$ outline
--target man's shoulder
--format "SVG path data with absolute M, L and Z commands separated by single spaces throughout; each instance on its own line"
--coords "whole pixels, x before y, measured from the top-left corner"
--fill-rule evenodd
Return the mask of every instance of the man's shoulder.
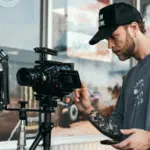
M 123 79 L 126 80 L 135 70 L 137 66 L 137 65 L 133 67 L 132 67 L 124 77 Z

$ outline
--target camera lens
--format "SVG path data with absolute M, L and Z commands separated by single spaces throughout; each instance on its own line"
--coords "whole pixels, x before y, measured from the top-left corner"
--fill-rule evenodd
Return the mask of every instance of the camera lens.
M 33 82 L 34 84 L 34 79 L 35 73 L 34 69 L 20 68 L 22 69 L 19 69 L 16 75 L 18 83 L 21 85 L 26 86 L 32 86 Z

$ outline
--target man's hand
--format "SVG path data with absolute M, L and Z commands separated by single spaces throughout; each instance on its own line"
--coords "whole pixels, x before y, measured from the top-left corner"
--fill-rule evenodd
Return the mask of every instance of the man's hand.
M 76 105 L 79 110 L 79 111 L 83 112 L 87 115 L 93 110 L 95 109 L 92 107 L 92 106 L 89 93 L 88 90 L 84 84 L 82 82 L 82 85 L 80 89 L 78 89 L 74 90 L 73 95 L 75 102 Z
M 115 148 L 121 150 L 148 150 L 150 147 L 150 132 L 144 130 L 138 129 L 128 129 L 124 130 L 121 130 L 122 134 L 127 135 L 131 135 L 128 138 L 121 142 L 117 144 L 111 145 Z

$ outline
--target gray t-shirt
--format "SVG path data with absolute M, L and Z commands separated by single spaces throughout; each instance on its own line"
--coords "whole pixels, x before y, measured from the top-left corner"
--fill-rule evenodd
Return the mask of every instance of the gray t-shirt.
M 124 108 L 123 117 L 124 115 L 123 124 L 123 128 L 136 128 L 145 129 L 146 125 L 147 109 L 149 108 L 147 108 L 149 100 L 150 88 L 150 55 L 148 55 L 133 68 L 129 73 L 127 77 L 125 89 L 124 87 L 124 97 L 122 98 L 120 98 L 124 100 Z

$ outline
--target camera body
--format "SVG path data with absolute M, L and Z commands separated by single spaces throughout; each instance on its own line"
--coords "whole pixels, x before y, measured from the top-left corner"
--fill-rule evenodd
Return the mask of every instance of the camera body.
M 55 96 L 61 97 L 68 94 L 74 90 L 74 89 L 79 88 L 81 87 L 81 83 L 78 71 L 74 70 L 74 64 L 72 63 L 66 63 L 54 61 L 41 61 L 43 62 L 38 61 L 39 64 L 34 66 L 34 68 L 23 68 L 19 69 L 16 75 L 18 83 L 23 86 L 31 86 L 36 93 L 43 95 L 41 94 Z

